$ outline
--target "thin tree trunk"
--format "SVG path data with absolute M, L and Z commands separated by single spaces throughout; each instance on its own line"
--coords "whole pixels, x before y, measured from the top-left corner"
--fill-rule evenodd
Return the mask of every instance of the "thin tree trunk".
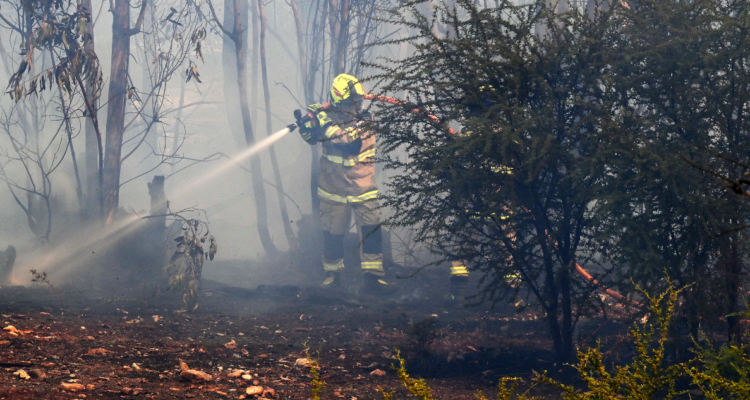
M 182 117 L 184 104 L 185 94 L 185 88 L 186 84 L 185 79 L 180 79 L 180 95 L 178 111 L 177 111 L 175 127 L 173 135 L 173 144 L 171 153 L 175 154 L 179 146 L 180 141 L 179 134 L 179 129 L 182 124 Z M 172 175 L 175 171 L 176 165 L 172 163 L 171 170 Z
M 232 136 L 238 148 L 245 148 L 247 144 L 245 140 L 244 130 L 242 127 L 241 114 L 241 110 L 237 100 L 239 97 L 239 90 L 237 86 L 238 81 L 236 63 L 236 45 L 234 39 L 229 33 L 223 36 L 222 58 L 223 72 L 223 86 L 225 105 L 224 109 L 228 119 Z M 234 19 L 236 16 L 234 12 L 234 2 L 237 0 L 224 0 L 224 26 L 229 28 L 234 26 Z M 247 26 L 248 21 L 246 13 L 240 7 L 240 26 Z
M 740 322 L 740 310 L 739 306 L 741 289 L 740 287 L 741 277 L 741 262 L 738 254 L 737 243 L 737 239 L 735 235 L 731 235 L 723 240 L 728 244 L 724 254 L 726 258 L 725 273 L 726 284 L 725 288 L 727 293 L 728 309 L 727 323 L 728 325 L 728 340 L 737 344 L 742 343 L 742 326 Z
M 336 62 L 336 71 L 335 75 L 345 72 L 345 63 L 348 44 L 349 19 L 349 0 L 342 0 L 339 18 L 339 35 L 336 39 L 337 43 Z M 332 43 L 334 39 L 332 36 Z
M 571 294 L 570 275 L 569 268 L 575 264 L 571 263 L 560 271 L 560 289 L 562 297 L 562 328 L 561 332 L 563 348 L 562 350 L 563 358 L 566 362 L 571 361 L 574 347 L 573 340 L 572 305 Z
M 143 93 L 150 93 L 153 89 L 152 77 L 150 75 L 149 66 L 152 60 L 149 60 L 148 45 L 150 40 L 152 48 L 157 48 L 157 36 L 152 34 L 155 14 L 155 6 L 153 0 L 142 0 L 147 2 L 146 11 L 143 22 L 143 31 L 146 33 L 142 35 L 143 42 L 142 81 L 142 86 L 139 90 Z M 151 129 L 155 125 L 151 123 L 154 117 L 154 108 L 155 102 L 153 96 L 145 96 L 141 108 L 145 118 L 144 126 L 147 131 L 143 133 L 145 136 L 144 140 L 148 145 L 147 152 L 151 152 L 151 149 L 159 149 L 159 136 L 157 132 L 151 133 Z M 155 175 L 163 175 L 164 166 L 160 165 L 151 173 Z M 151 168 L 148 164 L 143 164 L 144 172 Z M 165 137 L 164 148 L 164 153 L 166 150 L 166 139 Z M 149 175 L 144 175 L 145 179 Z
M 272 126 L 272 117 L 270 97 L 270 92 L 268 84 L 265 44 L 266 20 L 265 8 L 262 0 L 257 0 L 258 4 L 260 21 L 260 57 L 266 116 L 267 135 L 271 135 L 273 131 Z M 288 210 L 284 196 L 281 175 L 274 147 L 270 146 L 269 152 L 273 170 L 279 204 L 284 229 L 291 251 L 297 251 L 298 247 L 290 222 Z
M 62 89 L 58 86 L 59 95 L 64 120 L 65 118 L 65 127 L 68 140 L 68 144 L 71 152 L 71 157 L 74 169 L 74 173 L 76 180 L 76 193 L 80 211 L 85 210 L 85 201 L 83 197 L 82 186 L 79 170 L 76 154 L 72 139 L 72 130 L 70 124 L 70 119 L 68 106 L 66 104 L 62 93 Z
M 121 154 L 124 130 L 124 122 L 128 85 L 127 87 L 128 70 L 130 55 L 130 6 L 128 0 L 115 0 L 115 7 L 113 11 L 111 67 L 107 116 L 104 167 L 104 217 L 107 224 L 112 222 L 119 204 L 119 188 L 121 165 Z
M 97 132 L 92 118 L 85 118 L 84 177 L 86 218 L 90 218 L 96 215 L 101 215 L 102 209 L 102 205 L 99 200 L 101 192 L 98 178 L 100 174 L 99 145 L 97 137 Z M 87 20 L 86 25 L 86 35 L 84 39 L 84 49 L 86 53 L 95 54 L 95 48 L 93 30 L 93 17 Z M 89 100 L 93 108 L 98 108 L 98 100 L 95 95 L 95 91 L 88 80 L 85 89 L 85 95 Z M 81 0 L 81 5 L 91 13 L 93 12 L 91 2 L 91 0 Z M 94 212 L 98 209 L 99 212 Z
M 300 72 L 303 84 L 303 90 L 305 98 L 305 102 L 309 104 L 314 102 L 307 85 L 308 77 L 307 78 L 308 70 L 308 63 L 305 51 L 305 44 L 301 22 L 301 17 L 296 0 L 290 0 L 290 4 L 293 14 L 295 20 L 296 34 L 298 42 L 298 48 L 300 67 Z
M 258 70 L 260 49 L 259 48 L 259 25 L 258 6 L 256 2 L 251 1 L 252 31 L 252 49 L 251 72 L 252 76 L 251 85 L 252 96 L 251 100 L 252 114 L 252 119 L 256 122 L 258 117 L 257 113 L 258 107 Z
M 98 192 L 97 190 L 98 198 L 99 218 L 102 222 L 104 219 L 104 173 L 104 151 L 101 131 L 98 119 L 97 109 L 92 104 L 92 102 L 88 95 L 84 95 L 84 104 L 88 113 L 91 122 L 93 127 L 97 146 L 98 172 L 97 182 Z M 79 75 L 76 75 L 76 80 L 82 93 L 86 93 L 86 90 L 82 81 Z
M 337 48 L 339 36 L 339 29 L 341 24 L 337 0 L 329 0 L 329 10 L 330 40 L 330 69 L 333 78 L 340 73 L 336 61 L 338 58 L 338 48 Z
M 303 89 L 306 103 L 310 104 L 314 103 L 314 77 L 315 73 L 312 69 L 308 70 L 308 65 L 313 65 L 315 61 L 311 59 L 309 64 L 305 50 L 305 43 L 303 34 L 300 14 L 296 0 L 291 0 L 291 6 L 295 20 L 296 29 L 298 44 L 298 48 Z M 318 145 L 310 146 L 312 159 L 311 160 L 311 178 L 310 182 L 312 211 L 313 218 L 317 221 L 319 214 L 320 200 L 317 195 L 317 185 L 319 170 L 319 162 L 320 157 Z M 314 41 L 313 46 L 318 45 Z
M 559 302 L 557 298 L 558 294 L 554 287 L 549 288 L 548 299 L 549 305 L 547 311 L 547 319 L 548 325 L 553 342 L 557 362 L 561 364 L 567 361 L 565 357 L 564 346 L 561 333 L 561 329 L 558 317 Z M 550 283 L 548 277 L 548 286 Z
M 114 0 L 112 31 L 112 47 L 110 81 L 108 97 L 105 149 L 103 167 L 103 179 L 100 185 L 103 198 L 103 217 L 106 225 L 114 221 L 119 204 L 119 197 L 120 177 L 122 161 L 121 156 L 124 132 L 124 123 L 128 90 L 128 73 L 130 54 L 130 38 L 140 31 L 145 15 L 147 2 L 142 2 L 140 11 L 136 22 L 133 28 L 130 27 L 130 0 Z
M 236 61 L 238 80 L 238 86 L 240 94 L 240 107 L 247 147 L 255 145 L 255 140 L 251 120 L 247 89 L 246 50 L 244 44 L 244 31 L 242 26 L 239 0 L 234 0 L 234 27 L 232 32 L 234 36 Z M 251 157 L 250 161 L 252 174 L 251 175 L 256 203 L 256 214 L 259 234 L 262 246 L 269 256 L 278 256 L 278 251 L 270 236 L 267 218 L 267 201 L 263 181 L 261 164 L 259 157 Z M 246 5 L 248 0 L 242 0 Z

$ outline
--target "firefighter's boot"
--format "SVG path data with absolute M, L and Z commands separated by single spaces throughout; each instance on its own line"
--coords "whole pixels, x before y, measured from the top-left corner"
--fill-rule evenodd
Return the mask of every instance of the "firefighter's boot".
M 330 271 L 326 273 L 326 278 L 321 285 L 322 288 L 326 289 L 339 290 L 343 287 L 342 280 L 340 272 Z
M 386 296 L 391 295 L 398 291 L 397 285 L 387 282 L 377 275 L 368 273 L 365 273 L 363 276 L 364 281 L 363 284 L 362 293 L 364 294 L 376 296 Z

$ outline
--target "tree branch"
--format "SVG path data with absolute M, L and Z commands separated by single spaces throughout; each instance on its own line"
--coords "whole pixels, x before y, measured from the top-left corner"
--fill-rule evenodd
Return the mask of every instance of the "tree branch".
M 223 33 L 225 34 L 231 39 L 235 42 L 236 42 L 236 38 L 234 36 L 234 32 L 230 32 L 224 28 L 222 24 L 218 19 L 212 3 L 210 0 L 206 0 L 209 6 L 210 11 L 214 21 Z
M 148 0 L 142 0 L 142 5 L 135 26 L 131 29 L 129 30 L 128 35 L 132 36 L 140 32 L 141 31 L 141 27 L 143 23 L 148 3 Z

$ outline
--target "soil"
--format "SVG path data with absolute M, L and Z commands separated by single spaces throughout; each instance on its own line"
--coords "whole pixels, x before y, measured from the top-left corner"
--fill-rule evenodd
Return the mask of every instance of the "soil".
M 460 307 L 446 298 L 448 283 L 444 272 L 425 273 L 399 282 L 400 292 L 387 298 L 360 295 L 357 271 L 349 271 L 347 289 L 337 294 L 317 288 L 318 271 L 292 279 L 294 286 L 274 282 L 288 281 L 293 265 L 259 267 L 254 275 L 269 283 L 250 289 L 252 280 L 230 279 L 246 272 L 241 262 L 206 265 L 222 273 L 205 274 L 199 309 L 192 313 L 179 312 L 179 296 L 164 294 L 153 296 L 153 290 L 125 284 L 104 289 L 87 287 L 83 281 L 51 288 L 43 285 L 0 287 L 0 384 L 0 399 L 142 398 L 256 398 L 245 394 L 249 386 L 262 386 L 265 398 L 311 399 L 312 377 L 307 354 L 319 363 L 321 379 L 327 384 L 320 397 L 324 399 L 380 399 L 379 389 L 396 389 L 396 399 L 408 397 L 392 368 L 398 350 L 406 360 L 411 377 L 425 377 L 437 399 L 475 399 L 478 390 L 493 398 L 500 376 L 519 376 L 529 383 L 534 371 L 562 372 L 562 368 L 554 365 L 544 322 L 534 314 L 512 304 L 496 307 Z M 180 359 L 191 369 L 210 374 L 209 381 L 190 381 L 181 376 Z M 542 390 L 535 393 L 549 399 L 559 398 L 559 391 Z M 27 379 L 19 378 L 19 369 L 33 375 Z M 211 279 L 233 282 L 232 286 Z M 229 375 L 241 369 L 240 377 Z

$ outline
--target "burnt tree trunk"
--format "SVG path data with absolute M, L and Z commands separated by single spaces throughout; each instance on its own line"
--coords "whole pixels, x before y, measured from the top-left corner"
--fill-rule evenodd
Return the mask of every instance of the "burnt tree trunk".
M 265 107 L 267 135 L 271 135 L 273 131 L 272 126 L 272 117 L 270 97 L 270 92 L 268 82 L 265 46 L 266 20 L 265 8 L 262 0 L 257 0 L 260 20 L 260 55 Z M 292 229 L 288 211 L 283 191 L 283 185 L 274 146 L 270 146 L 269 152 L 272 165 L 279 204 L 284 230 L 291 250 L 295 252 L 298 248 L 294 234 Z
M 160 228 L 166 228 L 166 216 L 168 209 L 168 205 L 164 187 L 165 177 L 162 175 L 156 175 L 151 182 L 147 184 L 150 197 L 150 214 L 156 226 Z

